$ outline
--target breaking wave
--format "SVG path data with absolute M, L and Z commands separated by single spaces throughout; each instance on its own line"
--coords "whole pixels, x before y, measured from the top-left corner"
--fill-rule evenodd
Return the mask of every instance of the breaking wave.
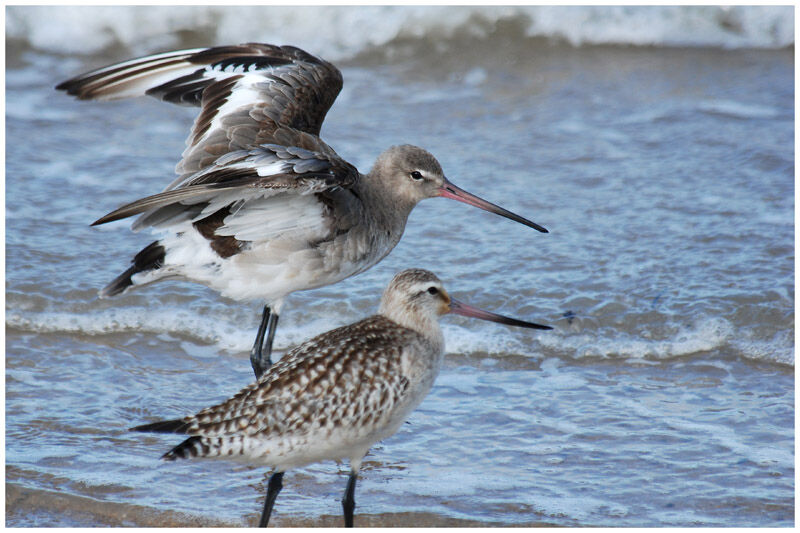
M 458 53 L 464 50 L 458 41 L 465 38 L 478 41 L 499 37 L 513 39 L 541 38 L 574 46 L 601 45 L 624 45 L 661 47 L 784 48 L 794 44 L 794 14 L 792 6 L 560 6 L 461 7 L 447 6 L 326 6 L 308 7 L 251 6 L 237 7 L 205 6 L 128 6 L 112 7 L 90 6 L 11 6 L 7 8 L 6 35 L 10 43 L 40 51 L 73 54 L 96 54 L 122 47 L 129 53 L 147 54 L 160 49 L 253 41 L 293 44 L 333 60 L 342 60 L 380 49 L 391 51 L 394 44 L 417 41 L 433 52 Z

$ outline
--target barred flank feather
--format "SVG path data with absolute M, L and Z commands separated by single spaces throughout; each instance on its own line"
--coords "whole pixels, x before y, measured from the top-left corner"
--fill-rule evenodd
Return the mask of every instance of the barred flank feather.
M 179 459 L 186 459 L 196 457 L 207 457 L 210 449 L 204 442 L 204 438 L 198 436 L 194 436 L 187 439 L 162 456 L 162 459 L 172 461 Z
M 194 436 L 187 439 L 161 457 L 162 459 L 172 461 L 177 459 L 200 458 L 212 458 L 226 456 L 241 456 L 244 451 L 244 438 L 240 435 L 230 435 L 232 436 L 212 437 L 208 437 Z

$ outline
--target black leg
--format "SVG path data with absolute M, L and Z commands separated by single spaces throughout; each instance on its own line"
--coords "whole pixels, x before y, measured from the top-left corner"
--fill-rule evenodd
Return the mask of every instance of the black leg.
M 275 334 L 279 317 L 277 313 L 273 311 L 269 318 L 267 337 L 264 347 L 264 355 L 262 359 L 266 361 L 263 364 L 264 371 L 272 365 L 271 356 L 271 352 Z
M 257 379 L 272 365 L 271 356 L 271 350 L 279 316 L 276 312 L 272 312 L 268 304 L 264 309 L 255 342 L 250 354 L 251 364 Z M 264 340 L 266 332 L 266 343 Z
M 250 356 L 251 364 L 257 379 L 262 374 L 265 369 L 262 366 L 262 347 L 268 323 L 270 319 L 271 311 L 269 306 L 265 305 L 263 310 L 262 319 L 258 329 L 257 335 Z
M 268 489 L 262 514 L 258 527 L 267 527 L 274 503 L 282 487 L 282 480 L 284 473 L 282 472 L 275 472 L 270 478 L 268 484 Z
M 344 496 L 343 495 L 342 504 L 344 515 L 345 527 L 353 527 L 353 515 L 355 507 L 354 492 L 357 479 L 357 473 L 351 471 L 348 481 Z

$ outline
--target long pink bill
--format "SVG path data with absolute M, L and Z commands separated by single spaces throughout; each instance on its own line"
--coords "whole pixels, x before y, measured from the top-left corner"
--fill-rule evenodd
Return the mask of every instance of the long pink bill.
M 477 318 L 485 320 L 513 326 L 544 330 L 549 330 L 553 327 L 523 321 L 513 318 L 507 317 L 480 309 L 463 303 L 451 297 L 450 302 L 450 312 L 456 314 L 464 316 Z
M 447 180 L 439 189 L 439 196 L 456 200 L 502 216 L 530 227 L 544 233 L 548 233 L 547 229 L 533 222 L 470 193 L 456 186 Z

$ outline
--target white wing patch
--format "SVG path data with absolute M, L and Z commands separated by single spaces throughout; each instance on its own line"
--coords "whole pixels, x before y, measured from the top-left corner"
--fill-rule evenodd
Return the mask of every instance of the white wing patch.
M 231 215 L 225 218 L 224 225 L 216 230 L 217 235 L 234 236 L 237 240 L 257 242 L 265 242 L 290 233 L 304 240 L 317 240 L 326 234 L 328 229 L 324 213 L 324 206 L 314 195 L 277 194 L 272 196 L 249 200 L 241 205 L 238 210 L 234 209 Z
M 185 141 L 188 147 L 182 155 L 185 161 L 196 146 L 202 146 L 208 138 L 219 130 L 225 131 L 222 122 L 224 117 L 242 108 L 249 108 L 261 99 L 257 84 L 264 82 L 263 71 L 255 74 L 246 74 L 231 88 L 231 92 L 225 103 L 219 106 L 208 128 L 200 138 L 194 138 L 193 134 Z M 204 77 L 216 79 L 218 81 L 231 77 L 232 73 L 218 70 L 208 69 L 204 73 Z
M 268 165 L 262 166 L 257 168 L 257 174 L 262 177 L 268 176 L 275 175 L 285 172 L 292 168 L 282 161 L 275 161 L 277 162 Z

